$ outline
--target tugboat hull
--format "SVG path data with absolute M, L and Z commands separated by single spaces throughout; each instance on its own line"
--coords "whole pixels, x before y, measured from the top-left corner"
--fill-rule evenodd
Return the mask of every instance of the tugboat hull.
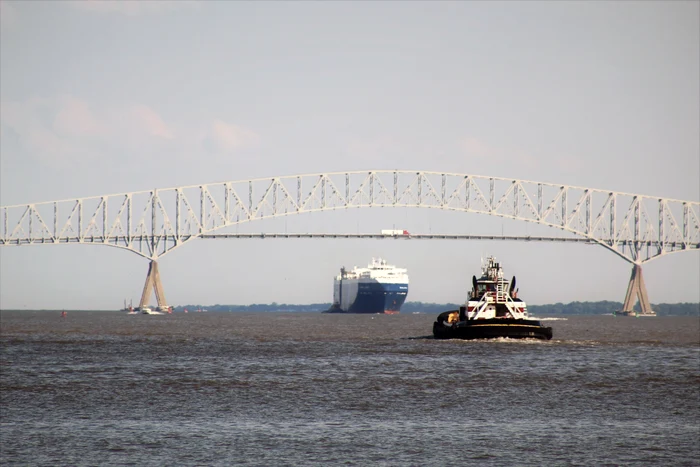
M 518 339 L 533 339 L 550 340 L 553 334 L 551 327 L 545 327 L 535 320 L 494 319 L 492 320 L 476 320 L 464 321 L 451 325 L 447 325 L 442 322 L 435 322 L 433 326 L 433 334 L 436 339 L 462 339 L 466 340 L 479 339 L 507 338 Z

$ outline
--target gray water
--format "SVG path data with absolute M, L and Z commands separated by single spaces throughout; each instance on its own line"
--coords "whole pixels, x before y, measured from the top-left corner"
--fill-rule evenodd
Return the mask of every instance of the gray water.
M 196 313 L 153 316 L 105 312 L 69 312 L 65 319 L 57 312 L 0 312 L 0 463 L 4 465 L 155 465 L 430 465 L 700 465 L 700 320 L 696 317 L 647 317 L 577 316 L 544 322 L 555 330 L 553 341 L 439 341 L 429 338 L 436 315 L 336 315 L 308 313 Z

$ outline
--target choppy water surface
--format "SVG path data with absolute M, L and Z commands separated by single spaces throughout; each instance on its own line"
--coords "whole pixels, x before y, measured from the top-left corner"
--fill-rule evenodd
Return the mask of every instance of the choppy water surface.
M 573 317 L 546 322 L 554 328 L 553 341 L 437 341 L 429 338 L 435 315 L 370 315 L 193 313 L 153 316 L 103 312 L 70 312 L 63 320 L 58 312 L 24 312 L 1 312 L 0 433 L 0 464 L 5 465 L 442 465 L 700 465 L 700 324 L 698 318 Z

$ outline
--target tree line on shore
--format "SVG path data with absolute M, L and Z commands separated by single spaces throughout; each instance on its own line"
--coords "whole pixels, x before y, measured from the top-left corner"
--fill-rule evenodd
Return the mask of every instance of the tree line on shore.
M 529 314 L 535 316 L 562 315 L 594 315 L 609 314 L 622 309 L 622 303 L 610 301 L 584 302 L 575 301 L 566 304 L 560 303 L 541 305 L 528 305 Z M 209 311 L 242 312 L 320 312 L 330 309 L 331 303 L 303 304 L 280 304 L 273 302 L 268 304 L 234 305 L 223 305 L 219 304 L 207 306 L 197 305 L 188 305 L 175 307 L 175 311 L 205 309 Z M 700 303 L 661 303 L 652 305 L 652 309 L 660 316 L 700 316 Z M 400 308 L 403 314 L 416 313 L 434 314 L 459 308 L 459 304 L 447 303 L 442 304 L 415 301 L 406 303 Z M 641 311 L 638 303 L 634 310 Z

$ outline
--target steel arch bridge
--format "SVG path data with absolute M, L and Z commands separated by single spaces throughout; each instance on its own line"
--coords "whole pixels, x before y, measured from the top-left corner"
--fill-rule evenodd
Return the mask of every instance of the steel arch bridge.
M 425 208 L 491 215 L 553 227 L 605 248 L 634 265 L 630 287 L 641 281 L 641 264 L 670 253 L 700 249 L 700 202 L 679 200 L 581 187 L 477 175 L 420 171 L 364 171 L 309 174 L 223 182 L 0 207 L 2 222 L 0 246 L 42 244 L 96 244 L 125 249 L 151 260 L 151 266 L 144 290 L 155 286 L 159 304 L 162 297 L 156 259 L 199 237 L 211 237 L 219 229 L 256 220 L 307 213 L 343 209 L 381 207 Z

